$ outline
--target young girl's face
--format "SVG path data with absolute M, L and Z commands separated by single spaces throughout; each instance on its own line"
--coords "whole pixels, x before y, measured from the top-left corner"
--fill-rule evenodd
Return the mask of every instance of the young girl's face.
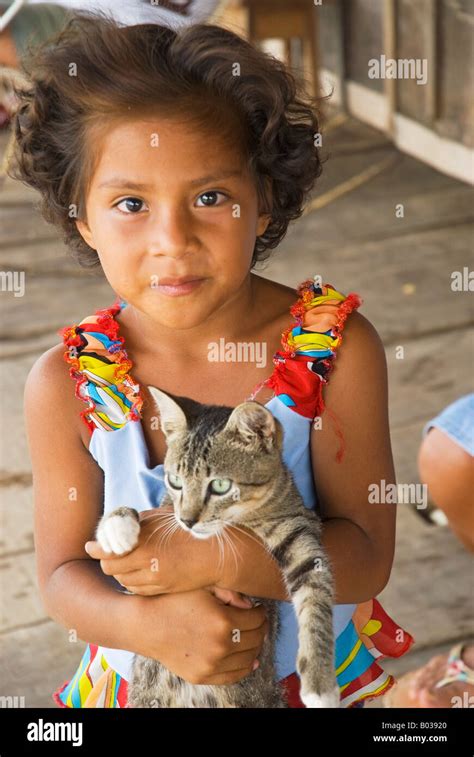
M 86 221 L 77 221 L 77 227 L 89 246 L 96 250 L 106 277 L 116 293 L 155 322 L 171 328 L 188 328 L 201 324 L 235 295 L 248 276 L 256 237 L 264 232 L 270 218 L 259 213 L 257 191 L 249 174 L 244 170 L 237 143 L 235 148 L 227 146 L 217 137 L 209 137 L 177 120 L 150 118 L 118 124 L 111 127 L 101 143 L 99 160 L 91 181 L 86 200 Z M 193 277 L 200 280 L 186 290 L 172 290 L 160 281 Z

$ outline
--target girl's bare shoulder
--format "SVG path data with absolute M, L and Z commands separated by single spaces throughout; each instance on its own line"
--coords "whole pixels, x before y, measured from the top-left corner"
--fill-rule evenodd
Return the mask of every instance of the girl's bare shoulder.
M 291 306 L 297 302 L 298 298 L 297 289 L 282 284 L 259 276 L 255 276 L 260 300 L 268 304 L 268 312 L 270 319 L 282 317 L 291 320 L 290 311 Z M 356 348 L 381 348 L 381 339 L 374 325 L 360 312 L 353 310 L 350 314 L 344 329 L 345 335 L 350 333 L 350 341 Z
M 63 424 L 68 423 L 77 431 L 84 445 L 88 447 L 90 435 L 86 426 L 79 415 L 85 408 L 84 402 L 75 396 L 75 382 L 69 374 L 69 367 L 64 358 L 64 345 L 60 343 L 47 350 L 35 361 L 28 374 L 25 385 L 24 396 L 25 413 L 29 413 L 39 408 L 46 425 L 48 419 L 52 421 L 60 417 Z
M 253 278 L 256 294 L 260 306 L 267 314 L 269 322 L 286 318 L 289 324 L 291 318 L 290 313 L 291 306 L 297 301 L 298 295 L 296 289 L 290 287 L 274 281 L 254 274 Z
M 61 344 L 57 344 L 52 347 L 41 354 L 33 364 L 29 372 L 27 379 L 27 386 L 34 393 L 48 396 L 61 393 L 69 384 L 73 385 L 73 381 L 69 375 L 69 369 L 64 357 L 65 347 Z
M 354 308 L 348 315 L 343 327 L 343 343 L 338 350 L 338 369 L 330 381 L 334 385 L 340 384 L 345 390 L 347 375 L 368 373 L 364 367 L 369 360 L 373 370 L 382 381 L 386 368 L 385 352 L 382 340 L 374 325 L 363 315 Z M 279 328 L 284 328 L 290 325 L 294 320 L 290 313 L 291 306 L 297 302 L 299 297 L 297 289 L 292 288 L 271 280 L 256 276 L 260 300 L 267 304 L 267 326 L 277 334 Z

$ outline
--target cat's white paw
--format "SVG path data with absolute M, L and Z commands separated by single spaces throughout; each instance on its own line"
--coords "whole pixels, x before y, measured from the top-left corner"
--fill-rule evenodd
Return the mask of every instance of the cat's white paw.
M 302 700 L 306 708 L 338 708 L 340 705 L 340 693 L 339 688 L 337 685 L 334 689 L 320 695 L 313 692 L 310 692 L 306 694 L 300 694 Z
M 131 514 L 117 515 L 112 514 L 102 519 L 97 529 L 96 538 L 104 551 L 116 554 L 121 555 L 134 549 L 138 544 L 140 529 L 140 525 L 135 516 Z

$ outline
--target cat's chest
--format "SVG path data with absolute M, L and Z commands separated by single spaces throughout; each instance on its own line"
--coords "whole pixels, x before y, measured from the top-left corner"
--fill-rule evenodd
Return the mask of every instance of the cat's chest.
M 256 372 L 255 366 L 223 367 L 217 372 L 207 366 L 192 365 L 184 378 L 166 370 L 156 371 L 142 363 L 139 374 L 144 377 L 140 382 L 136 370 L 135 377 L 139 384 L 143 402 L 141 415 L 143 432 L 148 450 L 150 468 L 163 463 L 166 451 L 166 438 L 160 428 L 159 414 L 147 386 L 151 385 L 177 396 L 189 397 L 204 404 L 224 405 L 234 407 L 248 399 L 250 395 L 257 385 L 271 374 L 272 368 L 267 365 L 263 371 Z M 258 396 L 258 402 L 265 403 L 272 397 L 273 391 L 264 386 Z

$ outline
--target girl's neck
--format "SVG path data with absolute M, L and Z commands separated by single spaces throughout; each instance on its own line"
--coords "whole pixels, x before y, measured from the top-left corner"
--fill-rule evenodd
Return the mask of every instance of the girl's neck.
M 255 304 L 258 299 L 257 292 L 261 278 L 250 273 L 239 289 L 217 310 L 212 313 L 206 320 L 191 328 L 180 330 L 154 322 L 144 314 L 129 304 L 125 308 L 119 315 L 120 333 L 125 339 L 125 345 L 129 345 L 135 353 L 152 356 L 157 352 L 157 344 L 161 355 L 168 352 L 176 358 L 177 338 L 180 344 L 180 351 L 185 359 L 192 359 L 193 355 L 201 355 L 203 347 L 211 341 L 218 342 L 221 337 L 225 337 L 226 341 L 239 341 L 247 337 L 255 327 Z

